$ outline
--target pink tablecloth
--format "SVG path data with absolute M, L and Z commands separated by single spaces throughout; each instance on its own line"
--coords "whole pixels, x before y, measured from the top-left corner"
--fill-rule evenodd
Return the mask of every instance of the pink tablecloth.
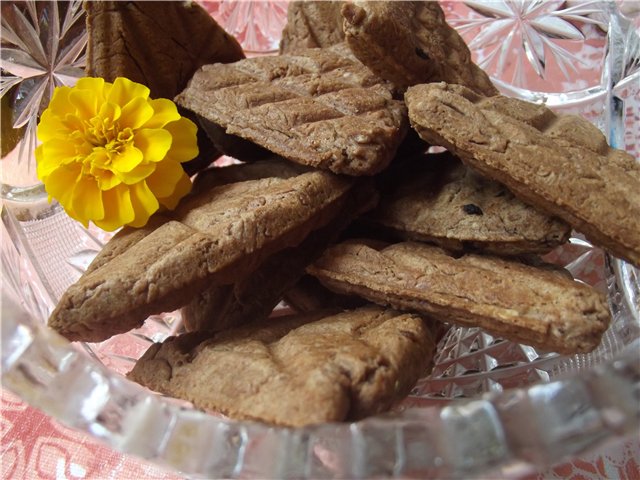
M 53 419 L 20 401 L 15 395 L 3 390 L 0 396 L 1 401 L 0 422 L 1 427 L 0 478 L 9 480 L 38 479 L 44 480 L 53 479 L 147 479 L 170 480 L 185 478 L 179 473 L 150 463 L 129 455 L 124 455 L 111 449 L 85 434 L 63 426 Z M 598 479 L 633 480 L 640 479 L 640 442 L 636 439 L 629 442 L 613 446 L 595 455 L 558 466 L 540 474 L 528 476 L 525 480 L 557 479 L 578 480 L 594 480 Z

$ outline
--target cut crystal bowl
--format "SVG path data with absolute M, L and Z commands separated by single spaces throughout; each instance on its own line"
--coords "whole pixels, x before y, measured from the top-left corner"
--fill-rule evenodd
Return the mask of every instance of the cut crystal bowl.
M 48 204 L 38 185 L 20 184 L 7 168 L 33 169 L 32 149 L 34 137 L 21 131 L 10 154 L 3 153 L 2 196 L 2 385 L 65 424 L 83 430 L 118 450 L 173 467 L 191 477 L 218 478 L 448 477 L 493 476 L 516 478 L 638 432 L 640 413 L 640 291 L 638 270 L 594 247 L 576 232 L 568 244 L 550 253 L 546 259 L 565 266 L 576 278 L 606 292 L 614 319 L 600 346 L 590 354 L 564 356 L 493 337 L 480 329 L 451 327 L 439 343 L 433 371 L 419 381 L 409 396 L 389 413 L 354 423 L 326 424 L 303 428 L 283 428 L 259 423 L 235 421 L 149 391 L 123 377 L 149 345 L 181 330 L 178 311 L 150 317 L 142 328 L 97 344 L 71 344 L 46 327 L 46 318 L 65 289 L 76 280 L 111 236 L 94 227 L 83 228 L 54 203 Z M 475 60 L 483 66 L 506 94 L 546 103 L 558 111 L 582 114 L 602 129 L 614 147 L 626 149 L 637 158 L 640 150 L 640 47 L 637 18 L 627 2 L 504 1 L 500 2 L 441 2 L 449 20 L 470 44 Z M 19 129 L 35 126 L 39 111 L 52 85 L 73 83 L 84 58 L 81 50 L 86 40 L 79 2 L 24 2 L 18 10 L 3 1 L 2 72 L 3 118 L 8 107 Z M 202 3 L 253 54 L 274 54 L 286 15 L 286 3 L 222 1 Z

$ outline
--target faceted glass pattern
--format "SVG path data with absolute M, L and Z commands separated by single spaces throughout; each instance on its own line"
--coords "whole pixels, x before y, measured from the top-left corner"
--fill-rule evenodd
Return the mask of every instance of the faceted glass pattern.
M 61 293 L 82 273 L 111 235 L 93 227 L 86 229 L 66 216 L 57 204 L 11 201 L 5 198 L 2 211 L 3 310 L 2 315 L 2 384 L 66 424 L 85 430 L 117 449 L 160 462 L 197 477 L 316 478 L 382 476 L 458 476 L 499 473 L 513 478 L 635 431 L 639 412 L 637 395 L 640 379 L 637 351 L 640 346 L 640 295 L 638 270 L 605 254 L 578 235 L 546 258 L 567 267 L 576 278 L 608 292 L 614 320 L 600 347 L 588 355 L 562 356 L 496 338 L 476 328 L 451 328 L 439 343 L 434 368 L 391 413 L 353 424 L 332 424 L 300 429 L 277 428 L 255 423 L 230 421 L 215 413 L 197 411 L 188 403 L 157 395 L 122 378 L 149 345 L 181 330 L 179 311 L 150 317 L 142 328 L 97 344 L 70 344 L 43 326 Z M 640 72 L 640 52 L 635 24 L 599 2 L 507 1 L 499 2 L 442 2 L 448 17 L 472 45 L 473 53 L 505 91 L 536 100 L 543 99 L 559 111 L 582 114 L 605 131 L 613 144 L 638 155 Z M 13 115 L 33 123 L 54 82 L 73 82 L 82 61 L 83 21 L 77 2 L 56 6 L 58 2 L 26 2 L 7 18 L 3 2 L 3 95 L 20 87 L 26 103 L 13 103 Z M 202 2 L 251 54 L 274 52 L 286 17 L 286 2 Z M 5 20 L 19 43 L 5 54 Z M 33 66 L 27 75 L 15 69 L 19 60 Z M 38 30 L 34 25 L 44 14 L 48 22 Z

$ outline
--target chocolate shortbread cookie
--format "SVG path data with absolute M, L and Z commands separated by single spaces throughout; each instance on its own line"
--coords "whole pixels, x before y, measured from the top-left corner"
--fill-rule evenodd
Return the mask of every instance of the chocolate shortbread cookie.
M 137 231 L 126 230 L 123 235 L 118 234 L 110 240 L 117 246 L 108 248 L 105 256 L 96 258 L 98 267 L 92 268 L 65 292 L 49 319 L 49 325 L 70 340 L 99 341 L 140 326 L 149 315 L 179 308 L 200 292 L 214 284 L 232 284 L 255 270 L 263 260 L 279 250 L 299 244 L 310 232 L 330 222 L 342 208 L 352 186 L 352 181 L 320 170 L 283 179 L 273 178 L 240 182 L 195 192 L 184 198 L 173 212 L 157 215 L 152 224 Z M 116 245 L 121 241 L 126 244 L 125 249 Z
M 220 411 L 234 418 L 259 420 L 276 424 L 294 426 L 358 419 L 385 411 L 396 401 L 402 399 L 421 376 L 427 374 L 431 365 L 435 344 L 429 322 L 416 315 L 371 306 L 342 313 L 320 313 L 273 318 L 216 334 L 190 333 L 177 337 L 171 337 L 160 344 L 153 345 L 138 361 L 127 377 L 154 390 L 193 402 L 198 407 Z
M 391 230 L 398 238 L 431 242 L 451 250 L 480 250 L 500 255 L 520 255 L 524 253 L 545 253 L 568 240 L 571 229 L 566 223 L 540 212 L 533 207 L 520 201 L 505 187 L 476 173 L 448 152 L 440 154 L 422 155 L 400 163 L 396 169 L 394 164 L 379 177 L 382 191 L 378 207 L 361 219 L 365 223 Z
M 345 3 L 342 12 L 345 19 L 344 26 L 346 41 L 356 56 L 366 65 L 383 78 L 391 81 L 402 89 L 417 84 L 442 81 L 464 85 L 482 94 L 489 96 L 499 93 L 485 72 L 472 61 L 469 49 L 456 30 L 447 24 L 444 13 L 437 1 L 355 1 Z
M 309 49 L 294 55 L 271 56 L 250 58 L 231 64 L 206 65 L 195 74 L 189 85 L 176 99 L 177 103 L 210 121 L 223 127 L 226 132 L 251 141 L 294 162 L 349 175 L 373 175 L 387 166 L 408 131 L 405 104 L 392 98 L 392 86 L 375 75 L 353 57 L 344 44 L 325 49 Z
M 87 50 L 87 74 L 112 81 L 117 77 L 122 76 L 149 87 L 153 98 L 172 98 L 184 89 L 196 70 L 203 65 L 216 62 L 225 63 L 233 62 L 245 58 L 240 44 L 220 26 L 204 9 L 194 2 L 136 1 L 86 1 L 88 39 Z
M 343 1 L 315 1 L 304 0 L 302 1 L 292 1 L 288 3 L 287 16 L 287 23 L 283 29 L 280 45 L 280 54 L 292 53 L 309 48 L 329 47 L 344 41 L 344 32 L 342 26 L 343 21 L 341 12 Z
M 438 247 L 408 241 L 377 249 L 363 242 L 351 241 L 331 247 L 307 270 L 330 289 L 343 294 L 356 294 L 376 303 L 429 315 L 436 319 L 469 327 L 480 327 L 493 334 L 518 342 L 544 349 L 565 353 L 589 352 L 597 346 L 611 319 L 605 296 L 589 286 L 569 279 L 565 274 L 550 268 L 541 268 L 497 257 L 470 254 L 454 256 Z
M 412 87 L 405 93 L 412 125 L 426 141 L 444 146 L 457 155 L 466 163 L 486 176 L 502 183 L 524 201 L 565 221 L 595 244 L 640 267 L 640 164 L 629 153 L 609 147 L 603 134 L 585 119 L 571 115 L 559 116 L 546 107 L 517 99 L 500 96 L 484 98 L 464 87 L 444 84 L 431 84 Z
M 187 330 L 192 331 L 204 330 L 217 331 L 252 321 L 267 318 L 287 290 L 291 288 L 304 273 L 305 268 L 321 254 L 331 242 L 335 241 L 341 231 L 358 215 L 374 207 L 378 198 L 371 179 L 365 178 L 358 180 L 350 190 L 340 211 L 336 210 L 334 218 L 325 225 L 313 230 L 300 244 L 277 252 L 265 259 L 256 270 L 231 285 L 212 286 L 194 297 L 181 311 Z M 236 181 L 246 180 L 248 170 L 257 175 L 268 175 L 277 176 L 287 173 L 274 162 L 261 162 L 264 168 L 257 168 L 260 164 L 253 164 L 247 168 L 225 169 L 236 173 Z M 215 169 L 210 173 L 212 178 L 219 177 Z

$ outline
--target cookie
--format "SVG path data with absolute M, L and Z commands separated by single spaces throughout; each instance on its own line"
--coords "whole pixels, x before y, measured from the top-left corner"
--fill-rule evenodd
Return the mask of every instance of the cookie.
M 83 3 L 87 14 L 87 53 L 86 72 L 88 76 L 100 77 L 112 83 L 119 76 L 148 86 L 151 98 L 173 98 L 184 89 L 196 70 L 205 64 L 216 62 L 229 63 L 245 58 L 238 41 L 224 31 L 206 11 L 195 2 L 131 1 L 87 1 Z M 220 156 L 220 152 L 200 128 L 197 135 L 199 155 L 194 159 L 182 165 L 190 176 L 205 168 Z M 181 114 L 198 123 L 194 115 L 180 109 Z
M 342 209 L 353 182 L 326 172 L 314 171 L 287 178 L 269 178 L 235 183 L 203 190 L 199 189 L 183 199 L 173 212 L 158 215 L 150 226 L 135 232 L 128 230 L 121 236 L 117 234 L 110 241 L 106 254 L 109 258 L 97 257 L 97 267 L 93 267 L 65 292 L 49 319 L 49 326 L 70 340 L 99 341 L 140 326 L 149 315 L 174 310 L 184 305 L 200 292 L 215 284 L 232 284 L 256 269 L 263 260 L 279 250 L 299 244 L 309 233 L 328 223 Z M 126 242 L 126 248 L 117 247 L 118 242 Z
M 429 372 L 435 345 L 429 322 L 414 314 L 401 313 L 373 305 L 356 310 L 339 313 L 320 313 L 273 318 L 209 336 L 198 332 L 170 338 L 151 347 L 138 361 L 127 377 L 154 390 L 192 402 L 196 407 L 217 410 L 234 418 L 258 420 L 281 425 L 298 426 L 328 422 L 355 420 L 387 410 L 394 402 L 403 398 L 419 378 Z
M 397 238 L 430 242 L 451 250 L 463 251 L 474 251 L 479 250 L 500 255 L 520 255 L 526 253 L 546 253 L 568 240 L 571 229 L 566 223 L 543 213 L 516 198 L 507 188 L 476 173 L 449 152 L 417 156 L 408 161 L 393 164 L 391 168 L 379 176 L 381 199 L 377 208 L 365 216 L 362 222 L 392 231 Z
M 347 175 L 372 175 L 384 169 L 390 162 L 409 129 L 404 102 L 392 98 L 393 87 L 377 77 L 352 56 L 345 44 L 326 49 L 310 49 L 295 55 L 254 57 L 231 64 L 206 65 L 196 73 L 186 89 L 175 98 L 178 104 L 211 122 L 224 128 L 226 133 L 239 136 L 294 162 Z
M 342 11 L 346 41 L 358 59 L 383 78 L 391 81 L 403 90 L 412 85 L 443 81 L 450 83 L 464 85 L 477 92 L 489 96 L 499 93 L 485 72 L 472 61 L 469 49 L 456 30 L 447 24 L 444 13 L 436 1 L 355 1 L 346 3 Z
M 502 183 L 524 201 L 549 214 L 559 217 L 585 236 L 594 244 L 635 265 L 640 265 L 640 164 L 628 153 L 610 147 L 601 132 L 585 119 L 572 115 L 558 116 L 546 107 L 517 99 L 500 96 L 484 98 L 461 86 L 442 84 L 412 86 L 405 94 L 412 125 L 425 140 L 445 147 L 457 155 L 466 163 L 484 175 Z
M 300 244 L 277 252 L 265 259 L 256 270 L 251 272 L 231 285 L 212 286 L 194 297 L 181 311 L 187 331 L 219 331 L 255 320 L 267 318 L 277 304 L 281 301 L 283 294 L 291 288 L 304 273 L 305 268 L 321 254 L 331 242 L 335 241 L 342 230 L 358 215 L 374 207 L 377 201 L 377 194 L 370 179 L 364 178 L 355 183 L 344 199 L 342 206 L 328 223 L 310 232 Z M 248 169 L 236 168 L 236 172 L 243 173 Z M 270 162 L 265 162 L 265 168 L 271 166 Z M 271 171 L 274 175 L 281 172 Z M 216 178 L 214 171 L 211 176 Z
M 406 242 L 375 248 L 362 241 L 350 241 L 331 247 L 307 270 L 329 288 L 341 294 L 358 295 L 376 303 L 428 315 L 438 320 L 468 327 L 480 327 L 494 335 L 543 349 L 567 354 L 592 351 L 598 344 L 611 319 L 605 296 L 589 286 L 569 279 L 566 275 L 549 268 L 541 268 L 497 257 L 468 254 L 455 256 L 438 247 L 412 242 Z
M 283 30 L 280 45 L 280 54 L 292 53 L 309 48 L 329 47 L 344 41 L 344 34 L 342 26 L 343 21 L 341 11 L 344 1 L 310 1 L 289 1 L 287 11 L 287 23 Z
M 226 33 L 204 9 L 194 2 L 134 1 L 88 1 L 83 4 L 87 14 L 88 41 L 87 46 L 87 75 L 101 77 L 110 82 L 120 75 L 150 88 L 152 98 L 172 98 L 184 89 L 196 70 L 203 65 L 216 62 L 229 63 L 245 58 L 240 44 L 232 36 Z

